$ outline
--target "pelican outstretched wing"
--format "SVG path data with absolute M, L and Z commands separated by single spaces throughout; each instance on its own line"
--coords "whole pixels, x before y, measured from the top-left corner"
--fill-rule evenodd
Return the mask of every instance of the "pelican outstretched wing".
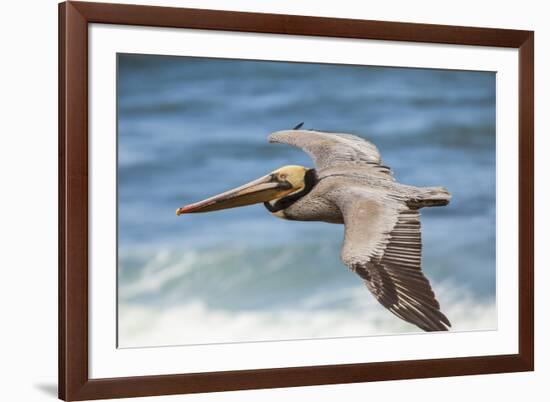
M 360 137 L 351 134 L 331 133 L 307 130 L 286 130 L 273 133 L 269 137 L 269 142 L 274 143 L 282 143 L 291 145 L 303 149 L 313 160 L 317 169 L 320 170 L 333 167 L 342 166 L 364 165 L 373 168 L 373 173 L 381 173 L 392 179 L 391 171 L 388 167 L 381 164 L 381 159 L 380 154 L 376 146 L 370 142 Z
M 363 279 L 367 287 L 379 302 L 397 316 L 408 322 L 413 324 L 426 331 L 446 331 L 451 325 L 446 316 L 440 311 L 440 307 L 429 282 L 421 270 L 421 231 L 418 211 L 409 209 L 405 204 L 395 200 L 359 187 L 341 187 L 326 196 L 339 207 L 343 214 L 345 226 L 345 237 L 341 255 L 343 262 Z

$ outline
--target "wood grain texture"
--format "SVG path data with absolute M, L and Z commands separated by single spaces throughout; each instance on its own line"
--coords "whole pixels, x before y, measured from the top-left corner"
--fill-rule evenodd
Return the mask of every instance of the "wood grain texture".
M 66 400 L 76 400 L 283 387 L 509 372 L 534 370 L 534 357 L 533 197 L 534 185 L 533 143 L 534 132 L 534 33 L 528 31 L 311 17 L 96 3 L 67 2 L 59 5 L 59 398 Z M 519 229 L 519 354 L 510 355 L 373 363 L 285 368 L 102 379 L 89 379 L 88 372 L 88 54 L 88 23 L 98 23 L 302 35 L 314 36 L 504 47 L 519 48 Z
M 304 16 L 211 10 L 150 6 L 73 2 L 76 8 L 91 22 L 131 25 L 234 31 L 347 38 L 422 42 L 505 47 L 519 47 L 529 35 L 528 31 L 426 24 L 331 18 Z
M 64 315 L 66 310 L 66 303 L 65 292 L 68 290 L 65 279 L 66 268 L 65 257 L 65 234 L 66 186 L 65 182 L 66 170 L 65 158 L 66 148 L 65 142 L 66 128 L 65 119 L 66 113 L 65 109 L 66 71 L 65 67 L 66 53 L 65 47 L 66 37 L 65 21 L 66 17 L 66 10 L 65 3 L 59 6 L 58 21 L 58 126 L 58 239 L 58 383 L 59 397 L 65 399 L 67 382 L 66 384 L 66 328 L 67 320 Z
M 530 370 L 534 370 L 534 33 L 532 33 L 519 48 L 519 235 L 519 256 L 518 264 L 519 274 L 519 354 Z
M 88 381 L 88 197 L 88 117 L 87 24 L 85 19 L 69 2 L 60 5 L 60 59 L 60 100 L 59 117 L 60 121 L 59 138 L 59 229 L 60 243 L 59 266 L 59 340 L 59 394 L 68 399 L 74 398 Z

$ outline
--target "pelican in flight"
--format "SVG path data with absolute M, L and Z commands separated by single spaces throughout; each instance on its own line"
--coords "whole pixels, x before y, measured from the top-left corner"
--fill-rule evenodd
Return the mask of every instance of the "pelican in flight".
M 262 177 L 237 188 L 177 209 L 176 215 L 215 211 L 263 202 L 268 211 L 278 218 L 300 221 L 319 221 L 346 225 L 341 257 L 343 263 L 363 280 L 369 290 L 380 303 L 398 317 L 426 331 L 447 331 L 451 325 L 446 316 L 441 312 L 430 283 L 421 270 L 421 245 L 420 208 L 447 205 L 452 197 L 444 187 L 414 187 L 396 182 L 389 167 L 382 164 L 379 152 L 375 145 L 357 136 L 300 129 L 300 125 L 294 129 L 275 132 L 269 136 L 269 142 L 286 144 L 300 148 L 313 159 L 315 168 L 292 165 L 282 167 Z

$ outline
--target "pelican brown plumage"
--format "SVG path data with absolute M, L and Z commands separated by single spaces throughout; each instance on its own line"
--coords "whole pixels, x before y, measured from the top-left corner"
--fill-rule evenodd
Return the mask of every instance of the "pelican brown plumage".
M 288 144 L 302 149 L 314 160 L 315 168 L 311 169 L 301 166 L 286 166 L 240 187 L 196 203 L 178 209 L 177 214 L 205 212 L 253 204 L 262 202 L 271 213 L 279 218 L 302 221 L 321 221 L 346 225 L 341 260 L 365 282 L 366 286 L 380 303 L 398 317 L 426 331 L 447 331 L 451 325 L 448 319 L 441 311 L 430 284 L 421 269 L 421 233 L 419 208 L 448 205 L 451 194 L 443 187 L 417 187 L 405 185 L 396 182 L 389 167 L 382 164 L 379 151 L 374 144 L 356 135 L 294 129 L 272 133 L 269 137 L 269 142 Z

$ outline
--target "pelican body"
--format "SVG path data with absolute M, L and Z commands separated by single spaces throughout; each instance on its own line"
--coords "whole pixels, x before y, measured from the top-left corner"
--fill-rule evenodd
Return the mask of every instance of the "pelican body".
M 178 209 L 175 214 L 206 212 L 254 204 L 262 202 L 270 213 L 279 218 L 298 221 L 318 221 L 346 225 L 341 257 L 345 265 L 362 279 L 370 291 L 380 303 L 398 317 L 426 331 L 447 331 L 451 325 L 448 319 L 441 311 L 430 284 L 421 269 L 421 251 L 420 208 L 447 205 L 452 197 L 444 187 L 415 187 L 396 182 L 389 167 L 382 164 L 379 151 L 374 144 L 355 135 L 295 129 L 276 132 L 269 136 L 269 142 L 286 144 L 301 148 L 313 159 L 315 168 L 291 165 L 280 168 L 267 175 L 234 189 Z

